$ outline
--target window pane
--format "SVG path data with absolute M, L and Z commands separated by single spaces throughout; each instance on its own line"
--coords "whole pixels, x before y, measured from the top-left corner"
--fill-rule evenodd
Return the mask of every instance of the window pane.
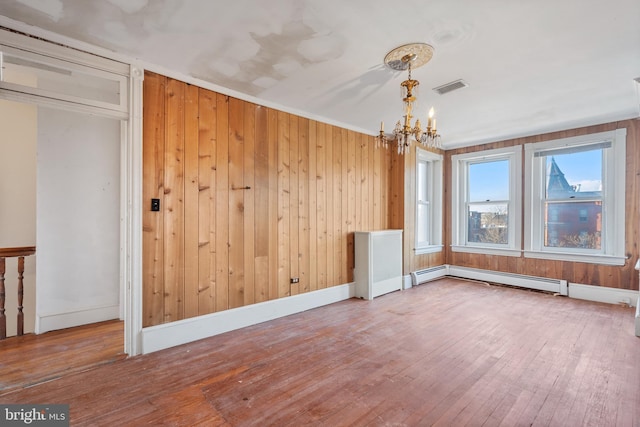
M 418 164 L 418 200 L 423 201 L 427 201 L 427 173 L 428 167 L 427 162 L 421 161 Z
M 546 156 L 546 198 L 551 200 L 589 198 L 600 198 L 602 194 L 602 166 L 603 148 L 592 150 Z
M 602 218 L 602 201 L 593 202 L 573 202 L 545 203 L 545 228 L 544 243 L 546 247 L 579 248 L 601 250 Z
M 509 200 L 509 160 L 500 160 L 496 161 L 469 164 L 468 171 L 469 202 L 492 201 L 502 201 Z
M 508 204 L 469 204 L 468 211 L 468 230 L 467 241 L 475 243 L 508 244 Z
M 418 228 L 417 232 L 418 236 L 418 242 L 421 244 L 429 244 L 429 204 L 418 204 Z
M 61 66 L 48 64 L 46 57 L 39 61 L 34 58 L 22 58 L 4 51 L 3 56 L 3 66 L 2 81 L 32 88 L 41 89 L 55 94 L 68 95 L 82 99 L 103 102 L 116 105 L 120 104 L 120 81 L 87 73 L 77 70 Z

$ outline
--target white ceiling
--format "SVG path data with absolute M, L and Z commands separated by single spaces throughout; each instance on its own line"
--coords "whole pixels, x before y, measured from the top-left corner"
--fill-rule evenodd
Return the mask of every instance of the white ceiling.
M 0 22 L 9 27 L 24 23 L 143 62 L 148 68 L 167 69 L 211 83 L 253 101 L 374 135 L 383 119 L 390 130 L 402 114 L 399 85 L 407 73 L 390 70 L 383 65 L 385 53 L 405 43 L 426 42 L 436 49 L 432 61 L 412 73 L 420 83 L 418 115 L 424 118 L 429 107 L 434 105 L 445 148 L 481 143 L 640 116 L 639 89 L 634 79 L 640 77 L 640 0 L 524 0 L 520 1 L 494 0 L 235 0 L 0 0 Z M 470 86 L 441 96 L 430 89 L 461 78 Z

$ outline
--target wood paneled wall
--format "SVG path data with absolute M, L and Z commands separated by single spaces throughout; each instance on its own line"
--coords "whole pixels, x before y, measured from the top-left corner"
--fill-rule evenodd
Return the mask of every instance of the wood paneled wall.
M 454 252 L 450 250 L 451 208 L 451 191 L 445 191 L 445 212 L 444 217 L 445 225 L 446 263 L 453 265 L 561 279 L 576 283 L 625 289 L 638 290 L 638 273 L 633 269 L 639 255 L 638 240 L 640 232 L 640 119 L 636 119 L 510 140 L 446 151 L 445 156 L 445 190 L 451 188 L 451 155 L 524 144 L 614 130 L 621 128 L 627 128 L 626 163 L 626 234 L 625 251 L 628 257 L 624 266 L 610 266 L 586 263 L 536 259 L 520 257 L 512 257 Z
M 357 230 L 377 230 L 390 228 L 390 151 L 376 148 L 372 137 L 236 99 L 146 71 L 144 80 L 143 216 L 143 323 L 146 327 L 346 283 L 353 280 L 354 255 L 353 232 Z M 160 199 L 160 212 L 151 212 L 151 198 Z M 291 277 L 299 277 L 299 283 L 290 284 Z

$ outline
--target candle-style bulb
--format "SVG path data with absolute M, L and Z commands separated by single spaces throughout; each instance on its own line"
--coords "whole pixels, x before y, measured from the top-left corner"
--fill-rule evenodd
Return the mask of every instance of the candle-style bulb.
M 385 122 L 381 121 L 380 130 L 380 132 L 384 132 L 384 123 Z

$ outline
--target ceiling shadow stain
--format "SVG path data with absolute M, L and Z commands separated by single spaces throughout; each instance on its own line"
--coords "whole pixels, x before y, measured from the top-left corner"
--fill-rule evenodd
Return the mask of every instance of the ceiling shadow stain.
M 325 94 L 318 98 L 318 108 L 324 109 L 334 105 L 344 99 L 357 99 L 357 104 L 361 104 L 381 89 L 381 88 L 402 73 L 391 69 L 383 64 L 380 64 L 371 68 L 363 74 L 355 78 L 335 86 L 329 90 Z

